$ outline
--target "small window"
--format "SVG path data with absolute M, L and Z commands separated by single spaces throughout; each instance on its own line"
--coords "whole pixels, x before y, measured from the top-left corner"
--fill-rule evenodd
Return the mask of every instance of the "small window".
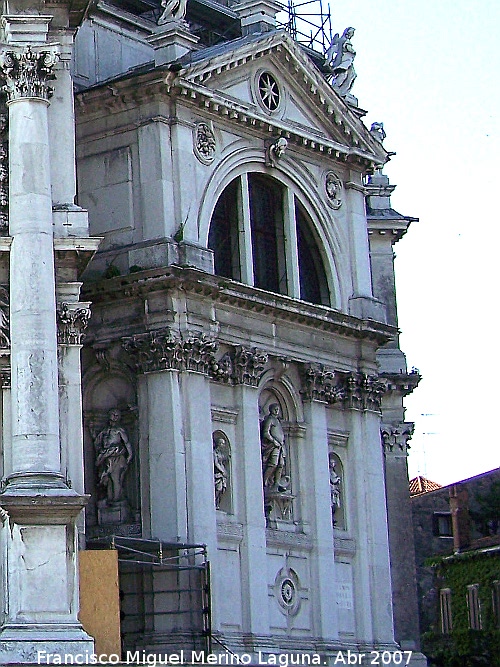
M 433 535 L 440 537 L 453 537 L 453 531 L 452 524 L 451 513 L 433 513 Z
M 451 589 L 441 589 L 439 594 L 440 604 L 440 612 L 441 630 L 443 634 L 449 634 L 452 630 L 452 621 L 451 598 Z
M 482 630 L 482 625 L 479 592 L 479 584 L 473 584 L 468 586 L 467 587 L 467 604 L 468 612 L 469 628 L 475 630 Z
M 496 580 L 492 582 L 492 604 L 494 619 L 495 628 L 500 630 L 500 581 Z

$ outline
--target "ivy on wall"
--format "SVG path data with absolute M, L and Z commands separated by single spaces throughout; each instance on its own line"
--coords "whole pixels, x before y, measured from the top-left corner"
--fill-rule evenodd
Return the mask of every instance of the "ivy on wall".
M 498 621 L 495 617 L 492 598 L 493 582 L 500 580 L 500 549 L 476 551 L 428 561 L 435 568 L 437 589 L 451 589 L 452 632 L 448 635 L 433 632 L 425 633 L 422 638 L 423 650 L 429 658 L 431 665 L 442 667 L 472 667 L 483 665 L 490 667 L 500 667 L 500 631 L 497 626 Z M 482 626 L 482 630 L 469 630 L 467 599 L 467 586 L 478 584 Z

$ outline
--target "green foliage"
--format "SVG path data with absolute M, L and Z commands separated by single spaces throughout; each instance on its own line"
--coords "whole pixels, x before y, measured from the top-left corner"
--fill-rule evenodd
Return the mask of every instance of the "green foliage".
M 453 622 L 453 628 L 458 631 L 466 631 L 468 627 L 468 616 L 466 599 L 467 593 L 467 586 L 473 584 L 479 584 L 479 597 L 481 605 L 481 614 L 483 629 L 487 631 L 495 629 L 495 623 L 492 599 L 492 586 L 494 581 L 500 579 L 500 556 L 499 552 L 485 553 L 470 552 L 458 555 L 451 559 L 443 559 L 437 567 L 437 574 L 439 582 L 439 588 L 449 588 L 451 592 L 451 606 Z
M 143 267 L 142 267 L 138 265 L 132 265 L 131 267 L 130 265 L 129 271 L 130 273 L 134 273 L 139 272 L 143 270 Z
M 120 270 L 115 265 L 111 264 L 106 269 L 103 273 L 103 278 L 108 279 L 108 278 L 112 278 L 118 276 L 120 276 Z
M 422 635 L 422 650 L 428 658 L 430 667 L 500 667 L 500 632 L 490 631 L 459 630 L 447 635 L 429 632 Z

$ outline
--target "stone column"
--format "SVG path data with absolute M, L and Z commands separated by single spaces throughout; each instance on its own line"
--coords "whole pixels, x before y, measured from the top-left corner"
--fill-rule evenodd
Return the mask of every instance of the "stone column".
M 328 398 L 311 387 L 309 392 L 305 387 L 302 395 L 307 399 L 304 403 L 304 417 L 307 424 L 307 437 L 304 443 L 304 449 L 301 453 L 301 468 L 304 472 L 305 489 L 315 490 L 307 495 L 306 500 L 309 507 L 308 514 L 311 524 L 311 533 L 314 537 L 315 547 L 312 560 L 313 587 L 315 600 L 314 611 L 315 635 L 327 641 L 338 640 L 338 626 L 335 579 L 334 545 L 329 475 L 329 461 L 326 404 Z M 330 375 L 333 379 L 333 372 L 318 368 L 307 368 L 312 372 L 317 383 L 324 387 Z
M 11 471 L 6 480 L 0 503 L 9 518 L 2 533 L 5 564 L 4 581 L 6 616 L 0 636 L 0 662 L 38 662 L 38 651 L 77 653 L 93 650 L 93 642 L 83 631 L 78 621 L 78 592 L 75 520 L 86 499 L 67 487 L 61 466 L 59 420 L 55 287 L 49 145 L 47 112 L 49 92 L 48 83 L 57 57 L 54 47 L 40 44 L 40 37 L 36 33 L 33 40 L 36 46 L 10 46 L 0 54 L 0 67 L 5 78 L 9 110 L 9 131 L 10 233 L 12 237 L 10 267 L 12 410 Z M 35 33 L 47 29 L 47 17 L 29 17 Z

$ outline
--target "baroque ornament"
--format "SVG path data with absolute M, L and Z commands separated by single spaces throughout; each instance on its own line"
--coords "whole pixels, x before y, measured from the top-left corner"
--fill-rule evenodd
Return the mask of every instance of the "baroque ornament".
M 408 443 L 414 432 L 414 422 L 403 422 L 390 425 L 383 425 L 381 429 L 381 434 L 383 447 L 386 454 L 394 453 L 395 454 L 407 454 L 410 447 Z
M 201 122 L 196 125 L 194 132 L 194 152 L 197 158 L 204 164 L 210 164 L 215 159 L 216 145 L 215 135 L 212 128 L 206 123 Z
M 387 391 L 387 384 L 377 376 L 358 372 L 351 372 L 344 376 L 341 385 L 342 398 L 344 404 L 347 408 L 380 412 L 382 395 Z
M 325 176 L 324 186 L 328 202 L 333 209 L 338 210 L 342 205 L 342 181 L 334 172 L 330 171 Z
M 91 314 L 90 307 L 80 308 L 78 303 L 72 304 L 66 302 L 62 302 L 57 309 L 58 340 L 58 344 L 67 345 L 81 345 L 84 339 L 85 333 Z
M 342 394 L 337 382 L 335 371 L 325 369 L 323 365 L 318 363 L 305 364 L 301 367 L 302 389 L 301 393 L 306 400 L 312 400 L 321 401 L 332 404 L 339 400 Z
M 215 355 L 218 345 L 214 340 L 205 334 L 190 333 L 178 338 L 169 328 L 137 335 L 122 340 L 122 345 L 129 354 L 135 358 L 138 370 L 143 373 L 162 370 L 176 370 L 183 371 L 190 370 L 210 374 L 217 369 Z
M 6 81 L 3 88 L 7 95 L 8 101 L 25 98 L 39 98 L 48 100 L 53 91 L 47 82 L 55 78 L 53 68 L 57 61 L 58 55 L 55 49 L 46 47 L 42 50 L 34 50 L 29 46 L 22 49 L 0 51 L 0 71 Z
M 243 384 L 257 387 L 261 375 L 267 362 L 268 358 L 267 354 L 254 348 L 246 348 L 243 346 L 237 346 L 231 356 L 232 368 L 231 376 L 235 384 Z

